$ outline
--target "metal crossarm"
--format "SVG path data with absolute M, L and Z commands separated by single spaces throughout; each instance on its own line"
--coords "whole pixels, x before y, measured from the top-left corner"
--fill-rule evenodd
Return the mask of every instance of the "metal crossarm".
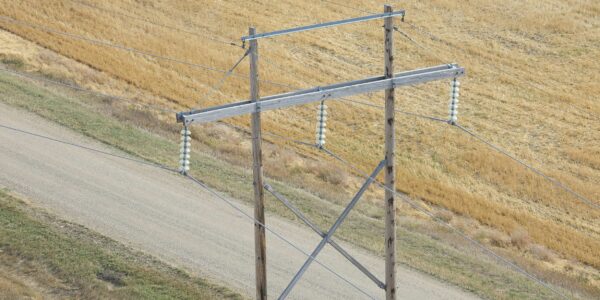
M 264 38 L 271 37 L 305 31 L 313 30 L 315 29 L 331 27 L 348 24 L 373 20 L 398 16 L 405 17 L 405 10 L 394 11 L 394 12 L 378 14 L 373 15 L 354 18 L 323 23 L 281 30 L 265 33 L 244 36 L 241 38 L 242 42 Z
M 448 64 L 434 67 L 403 72 L 395 74 L 392 78 L 386 78 L 382 76 L 373 77 L 366 79 L 347 82 L 316 88 L 287 93 L 261 98 L 260 104 L 250 101 L 245 101 L 218 106 L 205 109 L 188 112 L 181 112 L 176 115 L 178 122 L 183 122 L 187 124 L 194 122 L 201 123 L 215 121 L 230 117 L 283 108 L 320 101 L 350 96 L 358 94 L 373 92 L 397 87 L 422 83 L 438 80 L 463 76 L 465 73 L 465 69 L 455 64 Z
M 307 260 L 282 293 L 278 299 L 282 300 L 286 298 L 308 268 L 331 238 L 335 232 L 343 222 L 360 199 L 361 197 L 377 175 L 382 170 L 386 163 L 386 161 L 382 160 L 360 189 L 347 206 L 315 249 Z
M 274 189 L 271 185 L 265 183 L 264 188 L 269 192 L 277 199 L 288 208 L 301 220 L 314 231 L 318 234 L 323 238 L 326 236 L 326 233 L 321 230 L 318 226 L 313 223 L 297 208 L 282 195 L 276 191 Z M 361 264 L 338 244 L 333 239 L 329 239 L 328 243 L 343 256 L 374 282 L 378 286 L 383 289 L 385 288 L 385 284 Z

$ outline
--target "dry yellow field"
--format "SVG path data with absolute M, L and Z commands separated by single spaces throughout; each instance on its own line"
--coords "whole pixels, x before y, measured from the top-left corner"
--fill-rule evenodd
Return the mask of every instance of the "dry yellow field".
M 395 7 L 407 9 L 406 22 L 396 25 L 418 44 L 396 34 L 396 71 L 454 62 L 466 67 L 468 75 L 462 81 L 459 123 L 475 131 L 562 182 L 595 203 L 600 203 L 600 83 L 600 3 L 596 1 L 504 1 L 478 0 L 466 2 L 441 0 L 437 1 L 390 1 Z M 597 278 L 600 267 L 600 213 L 542 178 L 450 126 L 398 114 L 397 188 L 413 197 L 444 208 L 510 235 L 524 232 L 534 243 L 543 245 L 562 258 L 593 268 Z M 220 69 L 227 69 L 245 52 L 241 48 L 216 42 L 211 39 L 237 42 L 251 24 L 261 32 L 361 15 L 355 8 L 373 12 L 382 11 L 384 1 L 342 1 L 346 7 L 316 0 L 296 1 L 127 1 L 105 0 L 96 5 L 143 19 L 180 28 L 186 28 L 187 32 L 169 29 L 70 1 L 4 0 L 0 2 L 2 15 L 56 29 Z M 156 97 L 148 98 L 136 97 L 141 101 L 182 109 L 220 104 L 246 98 L 248 92 L 246 61 L 217 93 L 210 88 L 219 81 L 223 74 L 93 44 L 1 21 L 1 27 L 37 44 L 103 72 L 114 80 L 124 82 Z M 381 21 L 260 40 L 262 96 L 290 90 L 268 82 L 276 82 L 295 87 L 307 87 L 355 79 L 383 73 L 383 55 Z M 381 159 L 383 151 L 383 110 L 342 102 L 331 101 L 327 147 L 368 171 Z M 406 111 L 446 118 L 450 83 L 443 82 L 397 90 L 398 107 Z M 315 105 L 263 114 L 264 128 L 269 131 L 308 141 L 314 140 Z M 59 74 L 89 88 L 135 97 L 136 93 L 116 90 L 114 85 L 78 74 Z M 285 144 L 304 156 L 325 161 L 320 153 L 281 140 L 269 139 L 273 143 Z M 359 99 L 381 105 L 384 99 L 381 93 Z M 243 140 L 231 139 L 229 148 L 248 147 Z M 338 183 L 351 192 L 356 184 L 349 181 Z M 236 118 L 233 123 L 246 126 L 248 119 Z

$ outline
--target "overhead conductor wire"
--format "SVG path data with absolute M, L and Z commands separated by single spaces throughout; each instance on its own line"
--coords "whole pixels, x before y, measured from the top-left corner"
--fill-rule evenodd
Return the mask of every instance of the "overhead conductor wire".
M 229 41 L 215 38 L 208 34 L 204 33 L 193 32 L 193 31 L 179 27 L 174 26 L 161 23 L 138 17 L 104 7 L 101 7 L 97 5 L 83 1 L 72 0 L 73 3 L 93 9 L 113 14 L 119 15 L 126 18 L 136 20 L 150 24 L 155 26 L 177 31 L 191 35 L 192 35 L 215 42 L 231 46 L 242 48 L 242 46 L 237 44 L 233 41 Z
M 0 72 L 8 73 L 13 75 L 31 80 L 38 81 L 55 85 L 66 87 L 75 90 L 104 97 L 106 98 L 118 100 L 134 105 L 141 106 L 150 109 L 157 110 L 157 111 L 173 113 L 178 112 L 175 110 L 169 109 L 153 105 L 141 103 L 125 97 L 117 96 L 104 93 L 87 89 L 74 85 L 58 81 L 40 77 L 31 75 L 25 73 L 4 68 L 0 68 Z
M 497 146 L 487 141 L 473 132 L 458 124 L 454 124 L 454 126 L 485 144 L 494 150 L 504 155 L 554 184 L 577 198 L 581 201 L 593 208 L 599 209 L 600 205 L 588 199 L 575 191 L 563 183 L 545 174 L 536 168 L 528 164 L 527 163 Z M 406 33 L 394 26 L 394 30 L 403 36 L 418 47 L 425 50 L 441 61 L 445 61 L 441 57 L 432 52 L 431 50 L 417 42 Z M 438 121 L 447 123 L 447 120 L 400 111 L 397 111 L 402 113 L 432 120 L 433 121 Z M 385 108 L 382 106 L 376 105 L 360 101 L 345 99 L 342 100 L 364 105 L 381 108 Z M 322 1 L 356 10 L 363 11 L 358 9 L 330 1 L 322 0 Z M 428 34 L 437 40 L 441 40 L 430 33 Z M 414 28 L 418 28 L 416 25 L 410 24 Z M 539 89 L 538 87 L 532 85 L 532 87 Z
M 10 17 L 0 15 L 0 20 L 16 25 L 28 27 L 36 29 L 50 33 L 84 41 L 101 46 L 114 48 L 150 57 L 167 61 L 192 67 L 226 74 L 227 71 L 212 67 L 191 62 L 179 59 L 161 55 L 118 44 L 112 43 L 107 41 L 90 38 L 80 35 L 65 32 L 49 28 L 39 25 L 19 20 L 14 19 Z M 234 74 L 234 76 L 243 77 L 242 75 Z
M 258 225 L 262 226 L 278 238 L 306 256 L 313 259 L 316 263 L 320 265 L 328 271 L 351 286 L 355 289 L 371 299 L 377 299 L 353 283 L 346 278 L 315 258 L 295 244 L 276 231 L 267 226 L 248 214 L 232 201 L 224 197 L 207 186 L 206 184 L 190 175 L 184 175 L 189 179 L 219 199 L 226 203 L 234 209 L 248 218 Z M 61 140 L 43 135 L 27 131 L 6 125 L 0 124 L 0 128 L 44 139 L 93 152 L 146 165 L 154 167 L 179 174 L 178 170 L 169 167 L 158 163 L 150 162 L 112 153 L 105 151 L 67 141 Z
M 392 189 L 387 187 L 376 179 L 367 174 L 351 163 L 326 148 L 322 148 L 322 151 L 341 162 L 360 174 L 363 178 L 372 180 L 380 187 L 393 193 L 401 198 L 405 202 L 415 209 L 425 214 L 438 223 L 448 228 L 457 234 L 493 257 L 506 264 L 515 270 L 536 282 L 554 293 L 564 299 L 568 299 L 566 296 L 547 283 L 539 279 L 514 263 L 507 259 L 497 254 L 477 241 L 468 236 L 464 233 L 450 224 L 444 221 L 419 205 L 414 202 L 407 196 Z
M 172 57 L 157 54 L 118 44 L 113 43 L 103 40 L 90 38 L 80 35 L 57 30 L 45 27 L 45 26 L 35 24 L 0 15 L 0 20 L 15 25 L 23 27 L 28 27 L 54 34 L 60 35 L 66 37 L 83 41 L 96 45 L 118 49 L 157 59 L 188 66 L 191 67 L 219 73 L 227 74 L 229 70 L 224 70 Z M 267 80 L 262 80 L 261 78 L 260 82 L 276 86 L 285 87 L 289 87 L 289 86 L 281 83 Z M 229 75 L 239 78 L 247 78 L 248 74 L 243 74 L 233 73 Z

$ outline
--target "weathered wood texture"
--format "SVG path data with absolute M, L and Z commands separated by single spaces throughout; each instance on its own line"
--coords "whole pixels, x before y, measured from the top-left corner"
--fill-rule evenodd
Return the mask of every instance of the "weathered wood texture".
M 252 137 L 253 169 L 253 180 L 255 205 L 254 212 L 255 222 L 254 226 L 255 236 L 255 256 L 256 298 L 259 300 L 267 300 L 266 245 L 264 203 L 262 152 L 261 145 L 262 141 L 261 132 L 261 119 L 260 110 L 256 110 L 252 115 L 251 121 Z M 251 101 L 258 103 L 260 102 L 259 87 L 258 62 L 258 44 L 256 40 L 250 41 L 250 95 Z M 249 28 L 249 35 L 255 35 L 255 28 Z
M 394 126 L 395 120 L 394 116 L 395 112 L 395 90 L 393 86 L 385 90 L 385 155 L 386 167 L 384 172 L 386 189 L 385 194 L 385 206 L 386 210 L 385 221 L 385 268 L 386 300 L 396 300 L 396 225 L 395 210 L 396 206 L 394 197 L 395 185 L 394 161 L 395 155 L 395 133 Z M 385 78 L 392 78 L 394 73 L 393 40 L 393 18 L 386 18 L 384 23 L 385 41 Z M 388 5 L 384 5 L 384 12 L 392 12 L 392 7 Z

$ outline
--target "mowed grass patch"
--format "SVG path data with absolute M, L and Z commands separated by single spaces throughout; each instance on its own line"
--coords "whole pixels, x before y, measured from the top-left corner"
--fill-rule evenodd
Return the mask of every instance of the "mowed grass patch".
M 80 226 L 59 219 L 42 211 L 30 207 L 4 190 L 0 190 L 0 278 L 0 299 L 11 299 L 26 298 L 43 299 L 49 296 L 64 299 L 243 299 L 239 294 L 168 266 L 144 254 L 131 250 L 120 244 Z
M 178 141 L 158 136 L 140 128 L 129 122 L 120 121 L 116 118 L 102 113 L 103 109 L 86 104 L 98 100 L 81 95 L 74 97 L 68 92 L 57 90 L 48 90 L 9 76 L 0 75 L 0 85 L 3 95 L 2 101 L 28 110 L 91 137 L 148 160 L 163 163 L 174 167 L 177 163 Z M 517 296 L 524 299 L 546 299 L 554 297 L 551 293 L 518 274 L 485 259 L 479 255 L 467 254 L 424 235 L 411 231 L 408 227 L 398 229 L 398 258 L 401 263 L 486 297 L 498 299 L 510 299 Z M 192 161 L 193 170 L 192 174 L 216 189 L 248 203 L 252 203 L 251 171 L 232 165 L 201 152 L 194 151 Z M 354 243 L 375 253 L 382 254 L 383 222 L 355 211 L 335 236 Z M 341 211 L 341 206 L 328 202 L 300 189 L 291 187 L 276 180 L 267 179 L 272 185 L 287 197 L 313 220 L 325 229 Z M 272 213 L 295 220 L 291 213 L 271 197 L 267 197 L 267 209 Z

